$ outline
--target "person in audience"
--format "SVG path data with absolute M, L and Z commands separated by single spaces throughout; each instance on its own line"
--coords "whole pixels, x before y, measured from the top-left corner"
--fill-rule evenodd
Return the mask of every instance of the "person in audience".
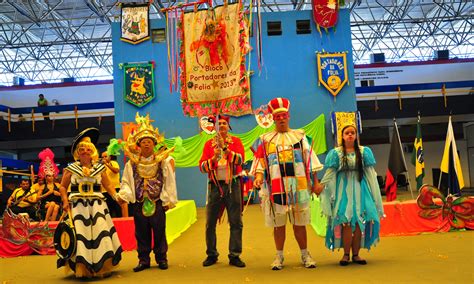
M 37 106 L 40 107 L 46 107 L 48 106 L 48 102 L 46 98 L 45 98 L 43 94 L 39 94 L 39 98 L 37 102 Z M 50 120 L 49 114 L 51 114 L 48 112 L 42 112 L 44 120 Z
M 25 116 L 24 118 L 23 114 L 19 114 L 18 117 L 18 122 L 22 122 L 26 121 Z
M 57 99 L 53 99 L 52 102 L 53 105 L 55 106 L 59 106 L 60 104 L 58 100 Z M 56 113 L 59 113 L 59 111 L 56 111 Z
M 27 179 L 22 179 L 20 183 L 20 187 L 15 189 L 9 198 L 7 202 L 7 208 L 11 210 L 14 214 L 27 213 L 30 218 L 34 220 L 38 220 L 38 209 L 36 205 L 37 203 L 37 192 L 35 189 L 31 189 L 30 185 L 30 181 Z
M 126 143 L 125 152 L 130 159 L 126 164 L 123 172 L 121 189 L 118 194 L 119 201 L 133 204 L 133 214 L 135 226 L 135 234 L 137 241 L 137 248 L 139 263 L 132 271 L 137 272 L 150 268 L 150 254 L 152 247 L 159 270 L 168 270 L 168 262 L 167 257 L 168 245 L 166 237 L 166 211 L 176 206 L 177 198 L 174 160 L 170 155 L 174 148 L 168 149 L 164 147 L 158 148 L 158 144 L 163 143 L 164 137 L 150 123 L 149 115 L 142 117 L 137 113 L 136 118 L 138 129 L 130 134 Z
M 333 149 L 327 154 L 325 163 L 326 171 L 321 183 L 324 187 L 321 197 L 321 204 L 323 212 L 328 218 L 326 238 L 326 246 L 331 250 L 343 248 L 344 252 L 343 256 L 339 263 L 342 266 L 347 266 L 350 262 L 350 254 L 352 250 L 352 263 L 364 265 L 368 262 L 359 255 L 360 247 L 368 249 L 379 241 L 380 219 L 384 214 L 381 195 L 374 166 L 376 162 L 370 147 L 359 146 L 357 130 L 354 124 L 347 124 L 341 128 L 341 145 Z
M 68 259 L 58 259 L 58 267 L 67 266 L 74 272 L 76 277 L 85 278 L 110 276 L 113 268 L 118 265 L 121 259 L 122 248 L 115 228 L 101 190 L 101 184 L 105 187 L 110 195 L 117 200 L 117 195 L 105 172 L 105 166 L 98 162 L 99 155 L 95 145 L 99 136 L 99 130 L 95 128 L 88 128 L 77 135 L 74 140 L 71 149 L 75 162 L 70 164 L 64 169 L 60 189 L 63 206 L 63 210 L 71 213 L 76 236 L 76 247 L 75 254 Z M 70 185 L 69 197 L 67 192 Z
M 106 167 L 106 173 L 110 181 L 114 187 L 117 192 L 120 190 L 120 166 L 116 160 L 116 156 L 110 155 L 109 156 L 107 152 L 103 152 L 101 156 L 102 160 L 101 161 Z M 102 188 L 102 191 L 106 199 L 107 205 L 110 211 L 111 217 L 128 217 L 128 208 L 126 203 L 118 204 L 107 192 L 105 188 Z
M 60 209 L 61 203 L 61 196 L 59 190 L 61 184 L 54 182 L 59 172 L 59 170 L 54 162 L 54 153 L 48 148 L 47 148 L 40 152 L 38 156 L 41 161 L 38 175 L 39 181 L 32 186 L 38 193 L 38 198 L 41 202 L 41 210 L 45 210 L 45 216 L 44 221 L 56 221 Z
M 203 261 L 203 266 L 209 266 L 216 263 L 219 255 L 216 246 L 216 225 L 221 216 L 226 208 L 230 227 L 229 254 L 228 253 L 229 264 L 238 267 L 245 267 L 245 263 L 240 258 L 242 251 L 242 232 L 243 228 L 242 217 L 242 196 L 241 179 L 242 165 L 245 159 L 245 153 L 243 145 L 240 139 L 234 136 L 228 135 L 230 117 L 219 114 L 217 122 L 215 117 L 211 117 L 210 122 L 214 123 L 217 135 L 206 142 L 201 158 L 199 162 L 201 172 L 208 174 L 208 189 L 206 211 L 206 232 L 207 258 Z
M 255 188 L 262 188 L 259 193 L 265 217 L 266 226 L 273 227 L 276 256 L 271 266 L 271 270 L 282 270 L 284 260 L 283 251 L 286 235 L 286 225 L 288 221 L 293 225 L 294 235 L 301 251 L 301 260 L 304 268 L 315 268 L 316 264 L 307 249 L 307 238 L 306 225 L 310 224 L 310 205 L 311 193 L 319 193 L 322 188 L 318 181 L 317 174 L 323 167 L 313 150 L 303 130 L 294 130 L 289 127 L 290 113 L 289 115 L 290 101 L 285 98 L 274 98 L 268 104 L 268 110 L 272 115 L 275 122 L 275 130 L 264 134 L 259 137 L 252 147 L 255 158 L 252 164 L 251 173 L 255 177 L 254 182 Z

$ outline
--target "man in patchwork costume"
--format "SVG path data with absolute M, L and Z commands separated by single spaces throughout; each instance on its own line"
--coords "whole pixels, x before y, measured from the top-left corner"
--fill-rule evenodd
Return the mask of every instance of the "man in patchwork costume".
M 290 101 L 285 98 L 274 98 L 268 104 L 268 108 L 272 115 L 276 127 L 274 131 L 261 135 L 252 147 L 255 158 L 253 162 L 251 172 L 255 177 L 254 186 L 261 188 L 260 195 L 265 216 L 266 225 L 274 228 L 274 239 L 277 252 L 275 260 L 271 265 L 272 270 L 282 270 L 284 261 L 283 252 L 287 219 L 292 224 L 295 237 L 301 250 L 301 257 L 303 265 L 307 268 L 315 268 L 316 264 L 307 250 L 307 238 L 306 227 L 310 222 L 310 203 L 311 193 L 320 193 L 322 188 L 315 173 L 323 168 L 316 155 L 313 151 L 303 130 L 294 130 L 289 128 L 289 113 Z
M 125 147 L 125 152 L 130 159 L 126 164 L 123 172 L 121 188 L 118 194 L 118 200 L 133 204 L 133 214 L 135 225 L 135 234 L 137 241 L 137 248 L 139 263 L 133 270 L 138 272 L 150 267 L 150 253 L 152 249 L 152 238 L 153 240 L 153 250 L 158 267 L 163 270 L 168 269 L 167 254 L 168 246 L 166 238 L 166 218 L 165 211 L 176 206 L 177 200 L 174 160 L 170 155 L 174 148 L 168 149 L 164 147 L 157 149 L 157 145 L 164 141 L 164 137 L 150 123 L 149 116 L 141 117 L 137 112 L 136 119 L 139 128 L 129 135 Z

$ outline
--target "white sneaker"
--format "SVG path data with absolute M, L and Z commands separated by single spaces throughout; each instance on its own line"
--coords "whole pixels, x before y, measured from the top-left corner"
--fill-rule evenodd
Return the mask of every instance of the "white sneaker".
M 316 262 L 314 261 L 309 253 L 307 253 L 307 254 L 303 256 L 303 255 L 301 256 L 302 262 L 305 268 L 316 268 Z
M 272 264 L 271 265 L 272 270 L 280 270 L 284 267 L 283 266 L 284 257 L 277 254 Z

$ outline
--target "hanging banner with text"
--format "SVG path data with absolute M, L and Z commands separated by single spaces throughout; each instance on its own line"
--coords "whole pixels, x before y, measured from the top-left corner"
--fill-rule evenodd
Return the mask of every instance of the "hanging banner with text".
M 136 44 L 140 43 L 150 38 L 149 19 L 149 4 L 129 4 L 123 3 L 121 6 L 121 40 L 129 43 Z
M 124 100 L 138 107 L 142 107 L 150 102 L 155 96 L 154 91 L 154 68 L 152 63 L 139 63 L 135 64 L 123 64 L 124 76 Z
M 182 105 L 184 114 L 192 117 L 210 115 L 225 114 L 237 116 L 251 113 L 250 86 L 248 75 L 245 66 L 245 56 L 249 50 L 249 42 L 247 22 L 244 18 L 241 4 L 237 3 L 220 6 L 215 9 L 184 13 L 181 19 L 178 33 L 181 39 L 180 53 L 181 65 L 180 84 Z
M 348 81 L 348 77 L 346 57 L 346 53 L 317 53 L 318 82 L 324 86 L 335 98 L 340 91 Z

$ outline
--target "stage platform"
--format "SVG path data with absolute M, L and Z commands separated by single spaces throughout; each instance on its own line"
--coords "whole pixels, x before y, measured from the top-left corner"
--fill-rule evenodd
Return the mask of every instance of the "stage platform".
M 423 233 L 448 232 L 451 228 L 448 220 L 441 215 L 433 219 L 428 220 L 419 216 L 420 209 L 414 199 L 402 202 L 397 201 L 384 203 L 385 218 L 381 219 L 381 236 L 404 236 L 415 235 Z M 197 220 L 196 214 L 196 206 L 194 200 L 185 200 L 179 202 L 176 208 L 171 209 L 166 213 L 167 217 L 167 238 L 169 243 L 173 242 Z M 114 223 L 124 251 L 136 250 L 136 241 L 134 233 L 135 228 L 132 216 L 127 218 L 115 218 Z M 34 254 L 34 250 L 26 243 L 20 245 L 14 244 L 4 239 L 0 237 L 0 257 L 13 257 Z M 312 202 L 311 207 L 311 216 L 312 220 L 311 225 L 318 236 L 325 236 L 327 223 L 326 218 L 321 213 L 319 198 L 315 198 Z M 57 227 L 57 222 L 53 222 L 48 225 L 52 228 Z M 54 254 L 54 250 L 50 250 L 45 254 Z
M 448 232 L 451 228 L 447 218 L 443 218 L 441 215 L 433 219 L 428 220 L 419 216 L 420 209 L 414 199 L 402 202 L 396 201 L 383 203 L 385 216 L 381 221 L 381 229 L 380 236 L 401 236 L 414 235 L 423 233 L 444 232 Z M 319 198 L 313 198 L 311 206 L 311 226 L 319 236 L 325 236 L 327 221 L 326 217 L 322 216 Z
M 184 201 L 179 201 L 176 207 L 166 212 L 166 232 L 168 243 L 172 243 L 176 239 L 192 225 L 197 219 L 196 206 L 194 200 L 182 200 Z M 123 250 L 127 251 L 136 249 L 135 229 L 133 217 L 128 217 L 126 218 L 114 218 L 113 221 L 122 245 Z M 3 234 L 0 234 L 0 257 L 12 257 L 28 255 L 34 253 L 34 251 L 27 242 L 19 245 L 11 242 L 2 238 Z M 58 221 L 49 223 L 49 227 L 54 229 L 57 225 Z M 52 249 L 44 253 L 49 254 L 56 254 Z M 0 224 L 0 230 L 4 230 L 3 229 Z

